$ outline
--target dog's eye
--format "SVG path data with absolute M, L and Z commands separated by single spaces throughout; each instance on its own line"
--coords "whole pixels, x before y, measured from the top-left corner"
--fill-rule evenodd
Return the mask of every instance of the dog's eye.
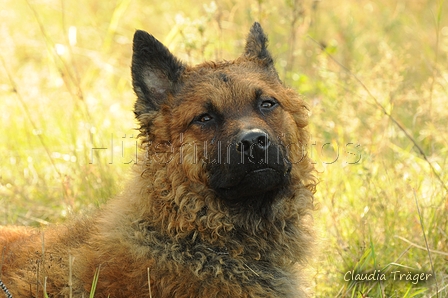
M 210 114 L 206 113 L 201 115 L 197 117 L 196 116 L 195 122 L 201 123 L 205 123 L 211 121 L 213 118 Z
M 260 105 L 260 109 L 261 108 L 265 110 L 269 110 L 275 107 L 277 104 L 276 100 L 272 99 L 267 99 L 269 100 L 263 100 Z

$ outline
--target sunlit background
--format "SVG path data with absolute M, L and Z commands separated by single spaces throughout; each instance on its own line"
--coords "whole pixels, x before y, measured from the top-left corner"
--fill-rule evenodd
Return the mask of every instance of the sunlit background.
M 0 162 L 0 224 L 45 226 L 52 222 L 63 222 L 73 214 L 87 213 L 121 190 L 122 184 L 135 160 L 137 127 L 132 111 L 135 96 L 131 88 L 130 67 L 134 29 L 144 29 L 155 36 L 180 58 L 188 63 L 235 58 L 242 52 L 247 32 L 254 21 L 259 21 L 270 38 L 270 47 L 281 79 L 302 94 L 311 107 L 311 141 L 308 148 L 320 174 L 314 217 L 319 237 L 315 261 L 311 259 L 308 276 L 310 289 L 315 297 L 448 297 L 448 291 L 448 96 L 448 4 L 443 1 L 408 0 L 349 0 L 345 1 L 273 0 L 244 1 L 228 0 L 205 1 L 199 0 L 163 1 L 123 0 L 106 1 L 80 0 L 1 0 L 0 9 Z M 375 272 L 385 273 L 388 280 L 357 283 L 347 280 L 347 272 Z M 436 274 L 436 278 L 424 283 L 393 280 L 392 272 Z

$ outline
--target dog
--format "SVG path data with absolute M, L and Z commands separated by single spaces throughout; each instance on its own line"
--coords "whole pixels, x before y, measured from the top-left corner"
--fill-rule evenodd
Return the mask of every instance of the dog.
M 309 259 L 314 237 L 312 219 L 316 181 L 313 166 L 305 151 L 309 136 L 307 130 L 309 110 L 304 100 L 294 91 L 282 83 L 275 68 L 273 59 L 267 48 L 268 40 L 259 23 L 254 23 L 248 35 L 243 54 L 233 61 L 205 62 L 195 66 L 185 65 L 151 34 L 137 30 L 133 39 L 132 76 L 133 87 L 137 97 L 134 112 L 140 127 L 141 152 L 133 176 L 120 194 L 90 216 L 74 219 L 67 224 L 50 227 L 43 230 L 26 227 L 0 227 L 0 279 L 6 295 L 18 297 L 89 297 L 161 297 L 306 297 L 305 280 L 301 272 Z

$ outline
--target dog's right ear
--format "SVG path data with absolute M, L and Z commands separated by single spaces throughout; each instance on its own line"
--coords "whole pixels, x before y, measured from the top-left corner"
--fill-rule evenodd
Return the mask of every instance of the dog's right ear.
M 268 39 L 263 30 L 261 26 L 257 21 L 252 26 L 249 34 L 246 41 L 245 51 L 244 55 L 249 59 L 256 60 L 262 65 L 266 67 L 273 67 L 274 63 L 273 64 L 273 59 L 270 53 L 267 48 L 268 43 Z
M 142 114 L 158 110 L 161 104 L 166 100 L 168 95 L 174 92 L 181 74 L 185 67 L 164 45 L 151 35 L 144 31 L 138 30 L 134 33 L 133 46 L 133 53 L 131 70 L 134 90 L 138 98 L 135 107 L 134 112 L 137 118 Z

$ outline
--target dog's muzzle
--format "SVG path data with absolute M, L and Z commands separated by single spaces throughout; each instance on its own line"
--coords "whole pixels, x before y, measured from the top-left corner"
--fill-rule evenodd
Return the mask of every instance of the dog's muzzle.
M 226 150 L 221 150 L 222 157 L 221 158 L 222 163 L 210 164 L 210 183 L 213 189 L 225 200 L 231 202 L 242 202 L 246 200 L 251 200 L 259 198 L 264 200 L 274 197 L 288 182 L 291 169 L 291 164 L 287 160 L 283 149 L 280 145 L 273 142 L 267 133 L 259 129 L 241 131 L 236 137 L 234 142 L 227 146 Z

